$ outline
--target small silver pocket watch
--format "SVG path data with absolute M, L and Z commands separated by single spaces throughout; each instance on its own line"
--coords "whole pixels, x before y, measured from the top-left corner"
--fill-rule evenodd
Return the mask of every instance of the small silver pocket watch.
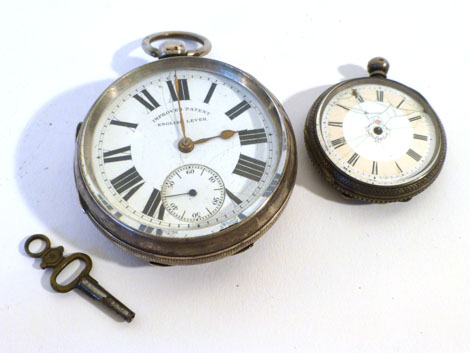
M 143 40 L 143 47 L 146 52 L 160 60 L 139 67 L 121 77 L 107 88 L 97 100 L 77 130 L 76 149 L 74 162 L 76 183 L 83 209 L 100 231 L 121 248 L 133 254 L 158 264 L 168 265 L 201 263 L 215 260 L 245 250 L 270 227 L 284 208 L 294 186 L 297 166 L 295 141 L 291 125 L 281 105 L 269 91 L 250 75 L 226 63 L 200 57 L 209 52 L 211 45 L 207 39 L 199 35 L 186 32 L 166 32 L 150 35 Z M 195 50 L 187 50 L 183 39 L 199 44 Z M 158 40 L 164 41 L 158 49 L 151 44 Z
M 373 58 L 367 66 L 371 77 L 353 79 L 336 84 L 324 92 L 315 102 L 308 113 L 304 133 L 306 146 L 312 160 L 318 167 L 322 176 L 345 196 L 369 202 L 385 203 L 396 201 L 407 201 L 428 187 L 437 177 L 442 167 L 446 151 L 446 141 L 443 128 L 435 112 L 421 94 L 402 84 L 385 78 L 390 65 L 384 58 Z

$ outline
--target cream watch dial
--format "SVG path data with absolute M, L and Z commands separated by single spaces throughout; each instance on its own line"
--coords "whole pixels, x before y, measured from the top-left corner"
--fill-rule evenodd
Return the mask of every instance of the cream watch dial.
M 81 145 L 92 145 L 91 158 L 85 162 L 82 152 L 82 167 L 88 188 L 108 211 L 124 225 L 153 236 L 167 236 L 179 238 L 207 235 L 233 225 L 254 214 L 262 206 L 278 182 L 283 159 L 284 128 L 280 120 L 274 121 L 250 91 L 226 77 L 201 70 L 186 69 L 160 73 L 134 84 L 111 102 L 92 126 L 85 127 L 92 130 L 90 142 Z M 196 144 L 191 152 L 183 153 L 177 147 L 182 138 L 178 101 L 179 96 L 187 136 L 194 141 L 218 135 L 226 129 L 237 132 L 230 138 L 215 138 L 203 143 Z M 175 73 L 179 84 L 175 87 Z
M 332 97 L 324 104 L 320 118 L 317 122 L 316 129 L 323 149 L 334 164 L 347 174 L 363 182 L 378 185 L 400 185 L 414 180 L 426 171 L 431 162 L 436 150 L 436 132 L 431 118 L 425 113 L 422 106 L 408 95 L 396 89 L 385 85 L 369 84 L 359 84 L 343 90 Z

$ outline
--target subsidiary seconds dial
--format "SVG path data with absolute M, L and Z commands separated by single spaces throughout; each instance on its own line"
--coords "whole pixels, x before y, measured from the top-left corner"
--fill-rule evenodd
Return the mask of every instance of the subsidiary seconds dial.
M 224 203 L 225 195 L 225 189 L 224 184 L 220 176 L 212 169 L 202 165 L 190 164 L 178 168 L 169 174 L 163 184 L 162 191 L 162 198 L 164 207 L 173 217 L 186 222 L 198 222 L 210 218 L 218 212 Z

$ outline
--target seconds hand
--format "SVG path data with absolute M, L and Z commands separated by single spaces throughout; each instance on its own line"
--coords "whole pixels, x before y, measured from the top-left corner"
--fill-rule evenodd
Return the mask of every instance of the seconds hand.
M 172 197 L 184 195 L 196 196 L 197 195 L 197 191 L 194 189 L 189 190 L 188 192 L 184 193 L 169 195 L 166 196 L 167 198 Z

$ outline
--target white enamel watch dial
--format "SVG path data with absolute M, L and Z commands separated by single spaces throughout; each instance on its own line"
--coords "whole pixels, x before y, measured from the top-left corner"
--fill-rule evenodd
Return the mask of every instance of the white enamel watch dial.
M 248 90 L 222 76 L 198 70 L 170 70 L 137 82 L 118 97 L 104 110 L 96 124 L 90 143 L 94 146 L 91 152 L 91 171 L 98 186 L 96 193 L 115 209 L 121 219 L 129 226 L 157 235 L 165 232 L 174 237 L 183 237 L 203 235 L 234 223 L 255 212 L 261 198 L 275 178 L 281 160 L 282 144 L 282 131 Z M 186 153 L 179 150 L 178 144 L 183 137 L 179 107 L 180 105 L 186 134 L 193 141 L 212 137 L 216 138 L 195 145 L 191 151 Z M 180 188 L 187 186 L 197 191 L 198 195 L 169 200 L 169 187 L 164 181 L 173 183 L 177 192 L 186 192 Z M 234 135 L 226 139 L 214 137 L 226 130 L 235 131 Z M 219 193 L 208 190 L 208 179 L 214 179 Z M 189 172 L 196 174 L 203 174 L 204 178 L 190 178 Z M 179 98 L 175 86 L 175 74 L 178 80 Z M 215 209 L 212 196 L 218 198 Z

